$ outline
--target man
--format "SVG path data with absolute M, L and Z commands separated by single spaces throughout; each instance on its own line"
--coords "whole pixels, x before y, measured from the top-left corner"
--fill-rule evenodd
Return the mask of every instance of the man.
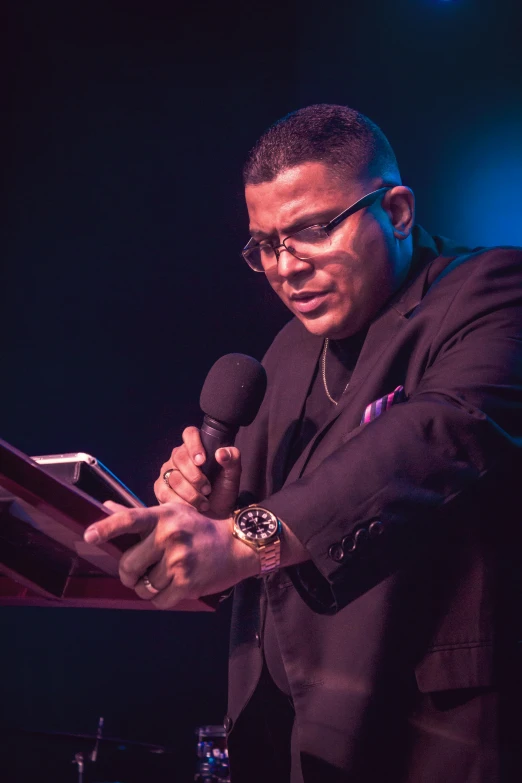
M 496 783 L 514 767 L 509 734 L 516 734 L 514 719 L 517 627 L 516 574 L 520 522 L 514 512 L 519 476 L 522 417 L 522 253 L 517 249 L 463 250 L 414 226 L 414 196 L 402 183 L 393 151 L 381 131 L 366 117 L 346 107 L 318 105 L 295 112 L 269 129 L 253 149 L 244 171 L 251 237 L 242 254 L 253 269 L 261 272 L 295 317 L 274 340 L 265 358 L 269 389 L 256 420 L 240 434 L 235 447 L 215 453 L 223 470 L 211 488 L 199 468 L 206 459 L 196 428 L 187 428 L 155 484 L 160 507 L 118 512 L 85 533 L 88 540 L 106 540 L 129 530 L 143 533 L 145 539 L 121 558 L 121 581 L 161 609 L 182 599 L 220 592 L 236 584 L 232 631 L 228 728 L 233 783 L 320 781 L 408 783 Z M 233 509 L 249 504 L 255 508 L 233 515 Z

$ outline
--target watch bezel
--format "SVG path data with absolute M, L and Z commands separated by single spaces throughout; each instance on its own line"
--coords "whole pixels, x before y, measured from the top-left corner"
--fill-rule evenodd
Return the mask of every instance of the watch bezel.
M 248 545 L 255 549 L 261 549 L 271 544 L 280 537 L 281 529 L 281 522 L 275 514 L 269 510 L 257 504 L 253 504 L 235 512 L 234 525 L 233 532 L 236 537 Z M 249 537 L 240 529 L 239 521 L 242 515 L 254 510 L 255 509 L 261 511 L 269 515 L 271 519 L 276 522 L 276 528 L 273 533 L 263 538 L 255 538 Z

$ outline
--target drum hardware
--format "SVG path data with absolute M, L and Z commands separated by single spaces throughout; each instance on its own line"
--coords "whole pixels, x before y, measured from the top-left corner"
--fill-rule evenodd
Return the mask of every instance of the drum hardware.
M 195 783 L 230 783 L 230 772 L 228 754 L 226 743 L 226 732 L 223 725 L 206 725 L 198 728 L 195 732 L 198 738 L 197 749 L 197 767 L 194 779 Z
M 104 723 L 104 719 L 101 715 L 98 721 L 98 725 L 93 748 L 88 758 L 91 763 L 95 763 L 97 759 L 100 741 L 102 740 L 103 727 Z M 83 783 L 85 764 L 84 756 L 82 752 L 75 753 L 75 755 L 72 763 L 76 763 L 78 774 L 77 783 Z
M 141 756 L 142 752 L 158 755 L 167 754 L 167 758 L 173 754 L 178 755 L 175 749 L 117 737 L 103 737 L 104 717 L 99 717 L 96 734 L 85 734 L 39 730 L 22 730 L 23 734 L 28 734 L 58 739 L 88 742 L 92 749 L 83 749 L 75 753 L 71 763 L 76 765 L 76 783 L 93 783 L 96 778 L 97 760 L 107 762 L 107 754 L 100 751 L 128 751 L 132 754 L 138 752 Z M 195 783 L 230 783 L 230 771 L 225 729 L 223 725 L 204 725 L 197 728 L 194 733 L 197 737 L 197 758 L 195 775 L 193 779 Z M 109 757 L 112 761 L 114 757 L 112 752 Z
M 75 756 L 72 762 L 77 764 L 78 778 L 77 777 L 78 783 L 83 783 L 84 770 L 85 766 L 83 753 L 79 752 L 74 755 Z
M 117 767 L 118 771 L 114 779 L 109 772 L 111 783 L 126 780 L 125 772 L 120 769 L 120 765 L 125 768 L 130 763 L 146 764 L 147 768 L 155 763 L 150 756 L 165 757 L 165 764 L 174 763 L 174 757 L 180 754 L 173 748 L 117 737 L 103 736 L 104 718 L 100 717 L 98 721 L 98 727 L 95 734 L 88 734 L 42 730 L 18 729 L 25 736 L 30 735 L 47 739 L 53 738 L 61 742 L 69 740 L 72 746 L 64 760 L 69 757 L 76 768 L 70 779 L 76 783 L 99 783 L 101 774 L 104 780 L 107 767 Z M 70 752 L 81 742 L 83 747 L 75 753 Z
M 104 719 L 101 715 L 98 722 L 98 726 L 96 736 L 96 740 L 92 751 L 90 755 L 90 762 L 96 762 L 99 748 L 99 743 L 102 738 L 103 728 L 104 723 Z

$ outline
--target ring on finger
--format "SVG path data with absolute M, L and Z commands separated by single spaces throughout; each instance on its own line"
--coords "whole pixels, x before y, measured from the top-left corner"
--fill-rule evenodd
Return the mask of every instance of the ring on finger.
M 168 469 L 163 475 L 163 480 L 166 485 L 170 488 L 169 480 L 170 476 L 173 472 L 179 470 L 176 468 L 171 468 L 173 469 Z
M 161 591 L 155 587 L 154 586 L 151 582 L 148 576 L 145 575 L 142 579 L 142 582 L 144 586 L 147 590 L 148 592 L 155 596 L 156 595 Z

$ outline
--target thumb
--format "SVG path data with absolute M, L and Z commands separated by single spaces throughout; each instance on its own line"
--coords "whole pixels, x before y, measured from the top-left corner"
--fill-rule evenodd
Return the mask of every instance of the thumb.
M 210 503 L 211 511 L 220 518 L 228 517 L 233 511 L 238 494 L 241 474 L 241 456 L 238 449 L 233 446 L 219 449 L 215 453 L 215 458 L 221 468 L 213 482 L 212 491 L 208 499 Z

